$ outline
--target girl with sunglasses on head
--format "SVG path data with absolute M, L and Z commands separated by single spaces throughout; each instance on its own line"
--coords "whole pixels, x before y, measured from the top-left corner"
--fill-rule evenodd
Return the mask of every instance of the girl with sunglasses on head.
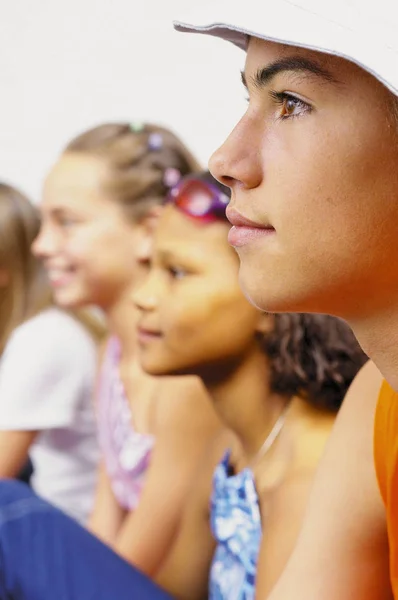
M 194 374 L 200 377 L 225 428 L 203 460 L 184 514 L 178 537 L 156 580 L 177 599 L 192 600 L 208 597 L 213 600 L 252 599 L 256 593 L 269 591 L 287 561 L 300 525 L 310 485 L 337 412 L 349 385 L 366 358 L 346 323 L 328 316 L 295 314 L 273 315 L 262 313 L 247 301 L 238 285 L 239 259 L 227 241 L 228 224 L 224 214 L 229 198 L 228 190 L 207 174 L 187 176 L 171 191 L 155 235 L 149 276 L 133 296 L 140 313 L 137 325 L 141 364 L 147 372 L 159 376 Z M 256 578 L 258 560 L 261 577 Z
M 38 211 L 22 193 L 10 185 L 0 182 L 0 473 L 0 477 L 15 478 L 30 456 L 34 470 L 30 483 L 36 492 L 82 523 L 86 523 L 93 506 L 97 466 L 99 457 L 92 397 L 95 380 L 97 347 L 105 331 L 100 322 L 87 312 L 70 313 L 58 309 L 54 304 L 50 287 L 41 264 L 31 253 L 30 246 L 39 232 L 40 222 Z
M 196 161 L 178 138 L 168 130 L 154 125 L 128 124 L 104 124 L 87 131 L 70 142 L 46 179 L 41 206 L 42 228 L 33 248 L 46 267 L 58 304 L 67 308 L 94 304 L 105 313 L 110 336 L 102 353 L 96 401 L 99 437 L 102 455 L 96 501 L 89 528 L 129 561 L 151 575 L 156 571 L 174 536 L 189 487 L 191 475 L 199 456 L 218 427 L 218 421 L 199 381 L 194 378 L 178 378 L 159 381 L 143 373 L 136 359 L 135 336 L 135 310 L 129 298 L 130 290 L 145 273 L 152 229 L 158 212 L 171 185 L 181 176 L 199 168 Z

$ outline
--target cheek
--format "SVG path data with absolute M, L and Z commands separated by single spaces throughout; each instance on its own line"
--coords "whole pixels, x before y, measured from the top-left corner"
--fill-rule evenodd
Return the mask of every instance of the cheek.
M 120 232 L 109 227 L 108 229 L 92 227 L 92 229 L 82 232 L 70 243 L 69 250 L 84 263 L 95 265 L 96 263 L 99 269 L 112 267 L 118 269 L 119 267 L 124 268 L 128 265 L 131 270 L 135 261 L 136 254 L 134 241 L 131 235 L 127 232 Z
M 284 242 L 295 244 L 300 240 L 308 246 L 320 235 L 325 245 L 336 239 L 343 245 L 361 246 L 374 232 L 376 222 L 380 223 L 380 217 L 388 223 L 397 213 L 396 193 L 397 181 L 392 182 L 388 172 L 395 171 L 391 159 L 388 140 L 381 136 L 378 128 L 369 126 L 365 132 L 362 124 L 357 123 L 353 117 L 343 120 L 340 128 L 318 121 L 309 116 L 306 126 L 306 117 L 302 117 L 302 123 L 280 125 L 279 135 L 272 136 L 263 158 L 272 221 Z M 378 148 L 376 156 L 373 148 Z M 376 196 L 379 202 L 373 201 Z
M 184 345 L 191 347 L 197 345 L 198 340 L 206 329 L 205 325 L 208 314 L 208 307 L 202 304 L 199 297 L 189 294 L 182 297 L 176 294 L 172 305 L 160 311 L 160 325 L 165 334 L 168 348 L 184 352 Z
M 200 294 L 200 290 L 186 298 L 186 302 L 175 302 L 172 310 L 164 319 L 167 324 L 165 328 L 167 342 L 169 349 L 179 352 L 181 356 L 187 358 L 194 355 L 200 360 L 206 361 L 212 358 L 222 358 L 237 354 L 253 342 L 256 325 L 258 321 L 258 312 L 247 301 L 238 287 L 238 276 L 236 273 L 236 286 L 231 290 L 225 289 L 222 294 L 207 295 Z
M 64 254 L 73 259 L 81 263 L 91 260 L 93 256 L 99 256 L 104 253 L 104 248 L 110 247 L 106 236 L 99 234 L 96 227 L 87 225 L 88 226 L 81 226 L 76 228 L 67 235 L 64 243 L 63 250 Z

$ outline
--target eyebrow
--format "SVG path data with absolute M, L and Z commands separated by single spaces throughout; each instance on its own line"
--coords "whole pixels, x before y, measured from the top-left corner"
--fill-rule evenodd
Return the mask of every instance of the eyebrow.
M 161 263 L 182 263 L 194 266 L 198 261 L 203 262 L 203 257 L 201 252 L 192 251 L 192 246 L 191 248 L 191 253 L 188 258 L 184 254 L 180 255 L 178 254 L 178 250 L 176 251 L 172 248 L 161 248 L 156 252 L 157 260 Z
M 168 250 L 161 249 L 156 252 L 158 260 L 162 262 L 167 262 L 175 260 L 175 258 L 172 251 Z
M 315 76 L 327 83 L 335 84 L 339 83 L 331 73 L 326 69 L 322 67 L 315 61 L 301 57 L 292 57 L 278 60 L 258 70 L 254 76 L 249 78 L 255 88 L 262 89 L 272 82 L 273 78 L 277 75 L 284 72 L 290 72 L 303 73 L 308 75 Z M 246 89 L 248 89 L 248 82 L 245 74 L 242 70 L 241 75 L 241 80 Z
M 58 206 L 47 209 L 48 214 L 50 214 L 54 217 L 61 217 L 72 212 L 71 209 L 63 207 L 56 207 Z
M 161 264 L 168 263 L 180 262 L 182 259 L 182 257 L 177 255 L 179 253 L 176 253 L 173 249 L 165 248 L 167 249 L 161 248 L 156 252 L 158 262 L 163 263 Z

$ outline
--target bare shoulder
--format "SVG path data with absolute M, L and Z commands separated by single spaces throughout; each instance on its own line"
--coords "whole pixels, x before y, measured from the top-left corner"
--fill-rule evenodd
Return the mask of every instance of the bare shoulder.
M 349 449 L 345 446 L 348 439 L 356 443 L 352 450 L 358 449 L 362 457 L 368 460 L 369 471 L 374 471 L 373 460 L 373 442 L 374 420 L 376 409 L 383 377 L 373 362 L 368 361 L 357 374 L 346 395 L 334 426 L 330 443 L 331 448 L 329 455 L 336 447 L 340 450 L 342 455 Z
M 361 369 L 358 373 L 348 391 L 343 403 L 343 407 L 348 405 L 355 404 L 363 405 L 365 412 L 367 406 L 371 405 L 376 406 L 380 389 L 383 379 L 382 375 L 374 363 L 369 360 Z
M 378 600 L 391 597 L 388 567 L 388 545 L 384 510 L 376 478 L 373 457 L 373 423 L 382 377 L 374 365 L 369 362 L 358 373 L 347 394 L 337 418 L 315 477 L 304 517 L 304 523 L 285 571 L 270 597 L 274 600 L 312 600 L 321 597 L 325 600 L 360 598 L 364 600 Z M 291 494 L 286 486 L 286 495 L 282 502 L 288 502 Z M 300 487 L 303 483 L 298 480 L 289 482 Z

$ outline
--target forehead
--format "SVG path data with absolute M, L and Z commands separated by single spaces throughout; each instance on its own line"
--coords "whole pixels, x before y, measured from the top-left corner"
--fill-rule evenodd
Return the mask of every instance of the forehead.
M 195 219 L 188 216 L 173 206 L 169 205 L 164 210 L 159 220 L 155 236 L 154 249 L 155 252 L 171 252 L 186 255 L 195 256 L 199 259 L 201 257 L 227 255 L 235 256 L 235 252 L 232 250 L 227 241 L 227 237 L 229 226 L 227 223 L 218 221 L 210 224 L 205 224 Z
M 315 64 L 322 70 L 330 74 L 336 84 L 346 85 L 354 81 L 367 82 L 381 89 L 387 94 L 387 90 L 377 80 L 363 69 L 351 62 L 340 57 L 329 54 L 289 45 L 267 41 L 256 38 L 251 38 L 249 42 L 246 58 L 245 71 L 246 75 L 253 75 L 257 70 L 267 66 L 275 62 L 294 57 L 303 59 Z M 305 70 L 301 73 L 305 76 Z M 317 80 L 321 83 L 321 77 Z M 317 79 L 312 77 L 314 81 Z
M 108 168 L 105 162 L 95 157 L 83 154 L 75 153 L 65 153 L 58 161 L 51 170 L 45 181 L 43 189 L 42 207 L 64 204 L 80 206 L 83 208 L 82 204 L 83 198 L 86 205 L 95 200 L 100 201 L 104 196 L 103 191 L 108 175 Z

